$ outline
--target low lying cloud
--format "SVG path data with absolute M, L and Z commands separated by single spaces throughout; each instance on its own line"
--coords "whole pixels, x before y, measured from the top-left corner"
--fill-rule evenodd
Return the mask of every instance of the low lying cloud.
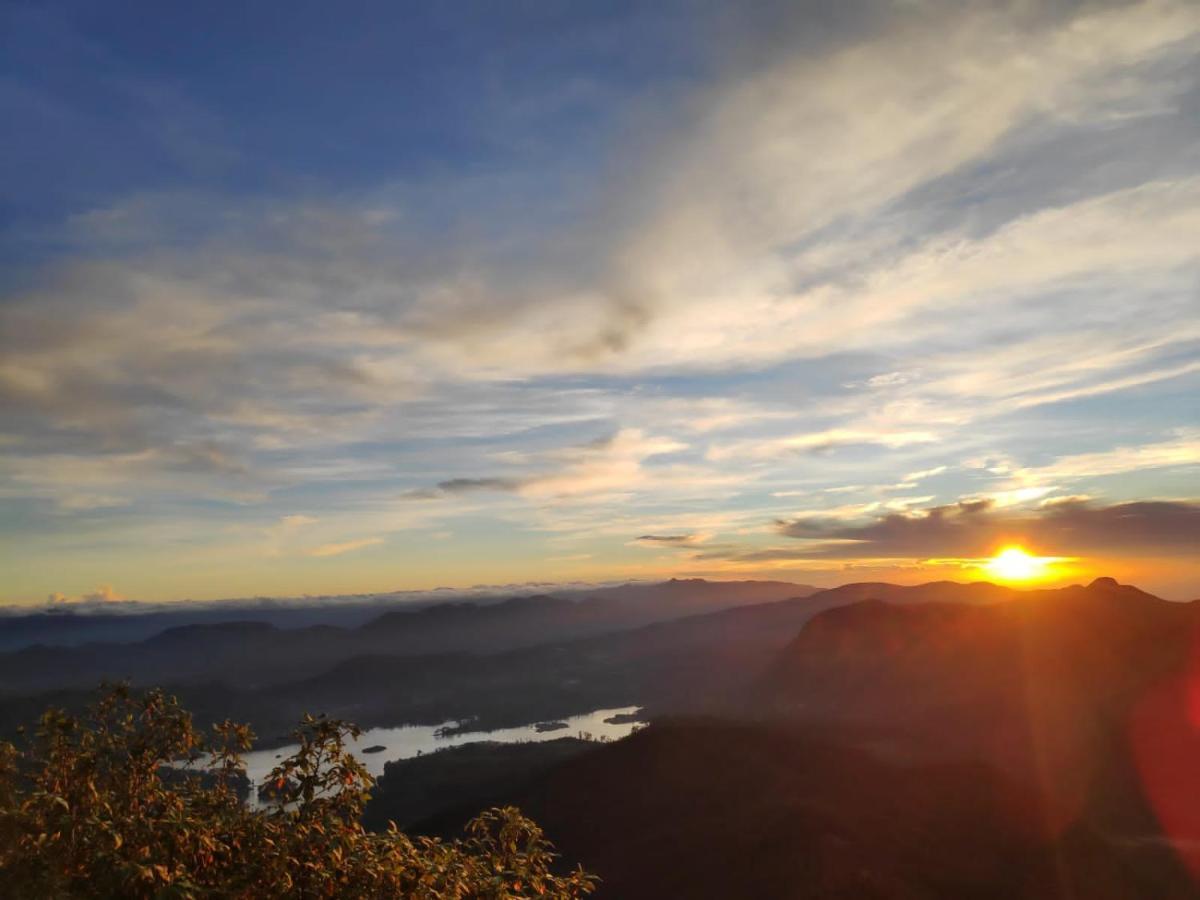
M 123 602 L 127 599 L 120 595 L 112 586 L 106 584 L 76 598 L 72 598 L 61 592 L 52 592 L 47 599 L 49 604 L 56 606 L 67 604 L 98 605 L 102 604 Z

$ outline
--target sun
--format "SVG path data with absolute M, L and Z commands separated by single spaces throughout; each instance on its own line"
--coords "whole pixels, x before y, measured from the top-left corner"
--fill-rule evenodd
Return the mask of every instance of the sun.
M 1045 575 L 1051 559 L 1034 556 L 1017 546 L 1009 546 L 998 552 L 984 567 L 998 579 L 1006 581 L 1027 581 L 1036 579 Z

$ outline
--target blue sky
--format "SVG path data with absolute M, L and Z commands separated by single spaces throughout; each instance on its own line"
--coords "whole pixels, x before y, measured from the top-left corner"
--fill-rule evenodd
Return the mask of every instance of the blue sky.
M 741 10 L 714 4 L 7 4 L 1 12 L 0 111 L 10 126 L 0 148 L 0 373 L 4 600 L 219 597 L 670 575 L 778 577 L 813 583 L 979 577 L 979 563 L 1011 539 L 1063 562 L 1064 579 L 1109 572 L 1178 598 L 1200 595 L 1200 353 L 1200 7 L 1182 0 L 1092 4 L 910 3 L 765 4 Z

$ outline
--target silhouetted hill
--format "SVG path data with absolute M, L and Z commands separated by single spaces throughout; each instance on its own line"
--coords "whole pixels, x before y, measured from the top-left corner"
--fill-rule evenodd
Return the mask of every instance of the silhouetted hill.
M 659 583 L 631 583 L 580 592 L 583 596 L 629 607 L 652 605 L 664 610 L 670 610 L 676 615 L 692 615 L 736 606 L 777 601 L 813 594 L 820 589 L 811 586 L 780 581 L 708 581 L 700 578 L 684 579 L 672 579 Z M 736 604 L 728 602 L 731 595 L 737 598 Z
M 231 621 L 204 625 L 192 624 L 168 628 L 144 642 L 150 646 L 172 646 L 189 645 L 201 639 L 211 646 L 227 641 L 240 641 L 261 639 L 266 636 L 274 636 L 278 629 L 268 623 L 253 621 L 236 621 Z
M 756 897 L 817 898 L 1086 898 L 1098 900 L 1138 897 L 1192 897 L 1186 878 L 1161 847 L 1144 856 L 1081 827 L 1054 838 L 1041 830 L 1037 798 L 981 764 L 899 765 L 809 734 L 758 726 L 693 720 L 658 722 L 622 741 L 513 776 L 528 783 L 503 796 L 536 818 L 569 861 L 580 861 L 603 878 L 600 896 L 633 900 L 668 897 L 707 898 Z M 409 828 L 431 834 L 453 834 L 477 802 L 455 794 L 451 808 Z M 403 770 L 413 779 L 439 768 L 435 757 Z M 388 779 L 378 801 L 383 809 L 394 783 Z M 497 799 L 489 784 L 477 799 Z
M 1046 822 L 1054 828 L 1084 818 L 1131 836 L 1155 827 L 1148 807 L 1157 801 L 1144 777 L 1149 770 L 1173 797 L 1186 792 L 1200 808 L 1200 781 L 1180 765 L 1177 756 L 1200 752 L 1195 734 L 1171 738 L 1178 746 L 1163 744 L 1189 716 L 1186 702 L 1161 703 L 1148 713 L 1146 703 L 1188 675 L 1200 632 L 1200 605 L 1168 602 L 1107 578 L 1088 585 L 1017 593 L 1005 601 L 981 605 L 938 603 L 902 606 L 874 599 L 826 611 L 813 618 L 774 662 L 754 689 L 755 701 L 767 715 L 811 723 L 852 724 L 876 729 L 888 751 L 928 759 L 978 759 L 995 765 L 1027 784 L 1040 786 Z M 1200 816 L 1179 824 L 1171 837 L 1189 841 L 1200 839 Z
M 372 830 L 385 830 L 391 820 L 402 828 L 448 811 L 468 810 L 467 819 L 479 810 L 501 802 L 526 790 L 535 778 L 554 766 L 594 748 L 595 743 L 574 737 L 563 737 L 555 740 L 523 743 L 480 742 L 461 745 L 418 757 L 388 763 L 384 774 L 375 786 L 362 823 Z

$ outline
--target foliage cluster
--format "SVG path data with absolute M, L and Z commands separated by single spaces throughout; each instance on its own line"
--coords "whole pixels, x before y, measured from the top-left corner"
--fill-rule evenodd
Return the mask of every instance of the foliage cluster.
M 306 717 L 294 735 L 300 748 L 276 767 L 268 784 L 275 800 L 266 810 L 249 810 L 242 800 L 245 778 L 242 756 L 254 739 L 248 727 L 225 721 L 204 734 L 175 699 L 155 689 L 139 695 L 122 686 L 105 690 L 82 717 L 51 708 L 21 746 L 0 742 L 0 881 L 8 898 L 264 898 L 268 897 L 433 898 L 579 898 L 593 891 L 595 880 L 580 869 L 557 875 L 551 866 L 556 855 L 538 827 L 513 808 L 489 810 L 472 821 L 460 841 L 412 838 L 394 829 L 373 835 L 359 824 L 373 779 L 346 746 L 360 732 L 352 725 L 321 717 Z

